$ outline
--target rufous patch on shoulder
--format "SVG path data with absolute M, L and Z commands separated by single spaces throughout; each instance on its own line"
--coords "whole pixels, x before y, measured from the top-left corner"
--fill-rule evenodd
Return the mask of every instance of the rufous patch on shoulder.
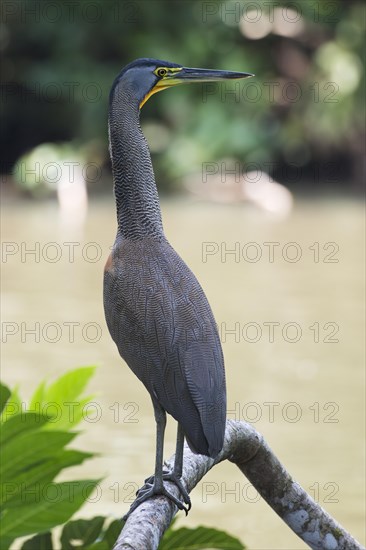
M 104 272 L 108 272 L 112 271 L 113 267 L 113 263 L 112 254 L 111 252 L 110 255 L 109 255 L 106 263 L 104 268 Z

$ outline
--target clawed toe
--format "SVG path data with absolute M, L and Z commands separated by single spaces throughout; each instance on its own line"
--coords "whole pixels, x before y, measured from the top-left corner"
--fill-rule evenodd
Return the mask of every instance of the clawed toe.
M 183 484 L 180 477 L 179 477 L 172 471 L 173 472 L 168 472 L 163 474 L 163 480 L 165 481 L 169 481 L 175 484 L 178 488 L 183 498 L 184 503 L 187 504 L 187 508 L 186 515 L 187 515 L 192 506 L 191 504 L 191 500 L 187 491 L 183 485 Z
M 191 508 L 191 500 L 187 491 L 178 477 L 174 473 L 174 471 L 163 471 L 163 480 L 173 482 L 179 490 L 182 496 L 184 504 L 176 497 L 167 490 L 164 485 L 162 487 L 155 485 L 155 477 L 151 476 L 145 480 L 145 484 L 136 493 L 136 499 L 132 504 L 129 511 L 122 519 L 126 521 L 130 514 L 141 504 L 153 496 L 161 495 L 165 496 L 175 504 L 180 510 L 184 510 L 186 517 Z M 185 503 L 188 506 L 184 506 Z

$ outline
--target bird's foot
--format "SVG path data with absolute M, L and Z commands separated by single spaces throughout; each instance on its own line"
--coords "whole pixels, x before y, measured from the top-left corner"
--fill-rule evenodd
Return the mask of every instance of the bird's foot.
M 183 485 L 180 477 L 172 470 L 163 470 L 163 480 L 172 482 L 176 485 L 180 492 L 183 498 L 183 502 L 187 505 L 186 516 L 190 510 L 192 505 L 191 500 L 187 491 Z M 145 480 L 145 484 L 154 484 L 154 476 L 151 476 Z M 164 461 L 164 465 L 168 468 L 168 464 Z
M 192 505 L 190 497 L 180 478 L 174 471 L 163 472 L 163 480 L 166 481 L 170 481 L 174 483 L 178 488 L 182 496 L 184 503 L 187 505 L 186 516 L 190 510 Z
M 145 479 L 145 484 L 142 488 L 138 490 L 136 494 L 137 498 L 132 504 L 127 514 L 123 518 L 124 521 L 126 521 L 130 514 L 141 504 L 153 496 L 162 495 L 166 497 L 174 503 L 180 510 L 184 510 L 187 516 L 191 506 L 191 502 L 189 496 L 187 492 L 183 487 L 180 481 L 177 485 L 179 489 L 182 493 L 185 505 L 186 503 L 189 506 L 184 506 L 184 504 L 176 497 L 167 490 L 164 485 L 160 486 L 155 483 L 154 476 L 152 476 L 146 480 Z M 164 475 L 170 473 L 166 471 L 163 475 L 163 479 L 165 479 Z M 185 497 L 186 493 L 189 502 L 188 503 Z M 183 493 L 181 490 L 182 487 Z

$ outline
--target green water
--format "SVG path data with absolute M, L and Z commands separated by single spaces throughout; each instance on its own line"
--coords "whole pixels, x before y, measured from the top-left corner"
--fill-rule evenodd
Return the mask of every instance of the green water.
M 358 201 L 325 198 L 317 201 L 297 201 L 290 217 L 277 221 L 261 211 L 239 205 L 225 206 L 182 200 L 163 202 L 163 216 L 167 236 L 198 277 L 210 300 L 222 337 L 227 376 L 229 418 L 251 420 L 293 476 L 353 535 L 364 543 L 365 432 L 364 427 L 364 212 Z M 99 368 L 90 388 L 94 394 L 94 413 L 77 442 L 79 447 L 100 452 L 104 455 L 86 464 L 81 475 L 77 468 L 69 472 L 68 477 L 105 477 L 93 502 L 87 504 L 80 516 L 103 514 L 123 515 L 137 486 L 153 471 L 154 449 L 154 423 L 148 393 L 120 359 L 106 329 L 102 305 L 102 271 L 116 232 L 113 199 L 91 203 L 84 228 L 66 227 L 60 224 L 55 203 L 11 202 L 3 206 L 3 287 L 2 316 L 3 328 L 2 379 L 10 385 L 20 384 L 21 393 L 27 397 L 42 378 L 50 379 L 78 365 L 99 364 Z M 222 528 L 240 537 L 253 550 L 291 550 L 307 548 L 266 505 L 236 468 L 228 463 L 214 468 L 192 494 L 193 508 L 187 520 L 180 514 L 178 526 L 204 524 Z M 175 424 L 171 420 L 166 433 L 166 456 L 174 451 Z

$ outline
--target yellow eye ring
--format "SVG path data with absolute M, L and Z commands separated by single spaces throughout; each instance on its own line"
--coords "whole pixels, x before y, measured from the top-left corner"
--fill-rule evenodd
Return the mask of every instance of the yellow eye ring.
M 167 69 L 163 68 L 158 68 L 156 72 L 157 76 L 162 77 L 164 77 L 167 73 Z

